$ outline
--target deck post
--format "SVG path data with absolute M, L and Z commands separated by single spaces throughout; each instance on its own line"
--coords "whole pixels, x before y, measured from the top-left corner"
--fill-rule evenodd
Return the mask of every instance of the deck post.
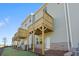
M 29 49 L 29 31 L 27 34 L 27 52 Z
M 45 54 L 44 49 L 45 45 L 44 38 L 44 26 L 42 26 L 42 55 L 44 55 Z
M 33 30 L 33 48 L 32 52 L 35 52 L 35 38 L 34 34 L 35 32 Z

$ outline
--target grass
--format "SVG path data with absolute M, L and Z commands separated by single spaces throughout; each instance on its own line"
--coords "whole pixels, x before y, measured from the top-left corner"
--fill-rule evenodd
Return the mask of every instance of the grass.
M 6 48 L 5 48 L 3 52 L 2 56 L 35 56 L 37 54 L 27 51 L 23 51 L 14 49 L 10 47 Z

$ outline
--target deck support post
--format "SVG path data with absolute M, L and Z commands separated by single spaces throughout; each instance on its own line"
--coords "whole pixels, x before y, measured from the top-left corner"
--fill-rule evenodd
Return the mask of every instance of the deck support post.
M 29 31 L 27 34 L 27 52 L 29 49 Z
M 33 32 L 33 48 L 32 52 L 35 52 L 35 34 L 34 36 L 35 32 L 34 30 Z
M 42 55 L 45 55 L 45 50 L 44 52 L 45 46 L 44 35 L 44 26 L 42 26 Z

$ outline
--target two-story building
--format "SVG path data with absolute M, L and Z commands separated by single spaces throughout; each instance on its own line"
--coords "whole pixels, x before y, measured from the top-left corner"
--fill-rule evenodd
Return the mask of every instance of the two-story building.
M 32 50 L 32 52 L 39 53 L 43 55 L 47 54 L 47 52 L 50 56 L 50 52 L 52 54 L 54 54 L 54 50 L 58 55 L 65 55 L 63 54 L 67 52 L 65 51 L 69 51 L 73 48 L 77 48 L 79 44 L 79 42 L 78 37 L 79 39 L 78 32 L 79 32 L 78 29 L 78 20 L 79 10 L 78 12 L 79 6 L 78 8 L 79 4 L 76 4 L 72 3 L 74 4 L 70 3 L 72 4 L 58 3 L 47 3 L 45 4 L 38 10 L 33 14 L 28 16 L 23 22 L 20 28 L 27 30 L 26 33 L 27 31 L 27 36 L 26 34 L 25 38 L 22 38 L 20 39 L 24 41 L 24 46 L 23 46 L 24 48 L 26 44 L 28 48 L 28 50 Z M 22 45 L 21 43 L 20 47 Z M 21 35 L 23 35 L 22 33 Z

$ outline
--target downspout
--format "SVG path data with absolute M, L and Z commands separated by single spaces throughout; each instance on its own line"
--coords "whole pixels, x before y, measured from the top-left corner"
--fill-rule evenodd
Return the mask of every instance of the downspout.
M 68 45 L 68 49 L 70 52 L 73 46 L 72 43 L 72 35 L 71 31 L 71 27 L 70 23 L 71 25 L 70 21 L 69 8 L 67 3 L 65 3 L 64 6 L 65 10 L 64 8 L 65 16 L 66 25 L 67 35 Z

